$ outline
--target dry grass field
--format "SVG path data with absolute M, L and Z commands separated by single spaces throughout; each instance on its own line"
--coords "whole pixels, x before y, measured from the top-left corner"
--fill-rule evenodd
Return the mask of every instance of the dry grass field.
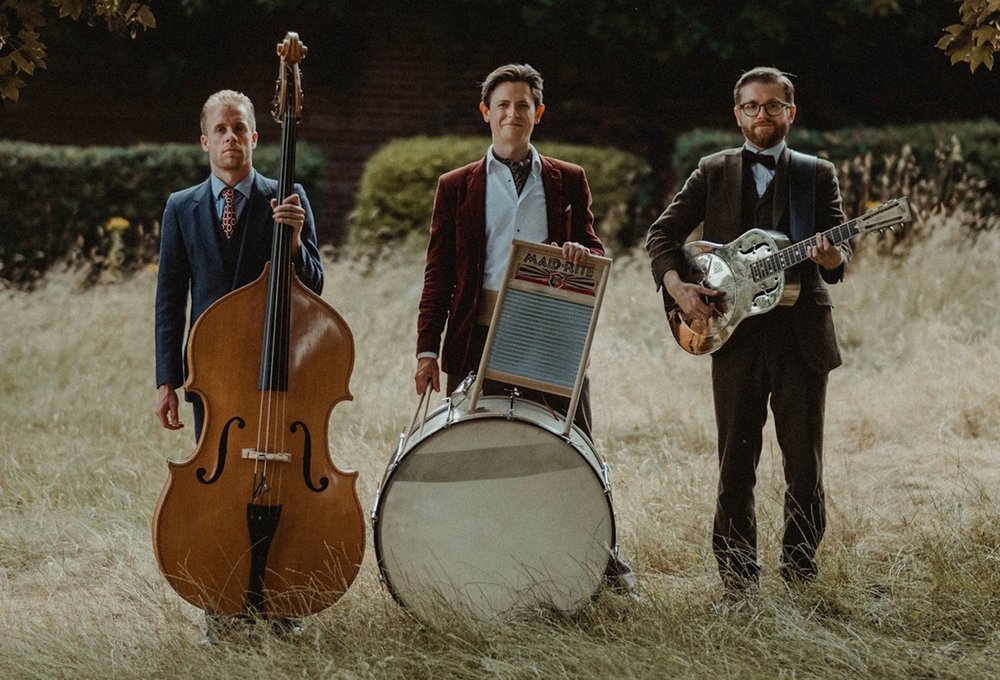
M 306 621 L 305 637 L 290 641 L 264 634 L 254 642 L 203 646 L 201 613 L 177 598 L 158 570 L 151 547 L 150 516 L 167 473 L 166 458 L 185 459 L 193 449 L 191 429 L 167 433 L 153 417 L 152 306 L 156 277 L 148 271 L 123 284 L 76 291 L 69 273 L 53 273 L 35 293 L 0 292 L 0 678 L 291 678 L 611 678 L 989 678 L 1000 673 L 1000 231 L 985 232 L 974 243 L 953 220 L 938 217 L 929 224 L 931 236 L 900 261 L 862 252 L 832 294 L 845 364 L 831 375 L 827 412 L 826 475 L 831 524 L 820 554 L 821 578 L 812 586 L 789 593 L 775 575 L 781 512 L 780 454 L 769 432 L 760 468 L 758 505 L 764 574 L 760 592 L 740 609 L 720 611 L 712 607 L 720 593 L 708 540 L 716 475 L 708 359 L 688 356 L 669 340 L 644 254 L 617 254 L 593 352 L 591 370 L 597 448 L 610 461 L 620 544 L 638 575 L 645 603 L 607 593 L 572 615 L 532 612 L 513 622 L 491 625 L 459 620 L 437 628 L 407 617 L 380 586 L 370 541 L 360 575 L 340 602 Z M 338 466 L 360 470 L 358 491 L 367 516 L 389 457 L 417 405 L 412 383 L 415 314 L 422 278 L 422 252 L 405 247 L 365 265 L 345 258 L 328 265 L 325 296 L 354 330 L 357 352 L 351 400 L 332 413 L 330 450 Z

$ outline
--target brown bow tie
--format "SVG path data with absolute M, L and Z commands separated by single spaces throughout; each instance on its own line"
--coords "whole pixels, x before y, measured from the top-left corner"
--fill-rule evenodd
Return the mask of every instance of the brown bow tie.
M 775 168 L 776 162 L 774 157 L 766 154 L 757 153 L 745 148 L 742 151 L 742 156 L 744 160 L 753 163 L 759 163 L 765 167 L 773 170 Z

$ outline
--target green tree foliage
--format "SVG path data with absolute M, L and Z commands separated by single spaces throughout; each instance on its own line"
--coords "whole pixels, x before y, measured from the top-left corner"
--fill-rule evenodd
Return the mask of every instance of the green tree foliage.
M 46 28 L 61 20 L 84 21 L 90 26 L 102 22 L 113 32 L 130 32 L 133 37 L 140 29 L 155 28 L 156 22 L 150 7 L 145 3 L 128 0 L 0 0 L 0 100 L 17 100 L 25 83 L 23 77 L 34 75 L 36 69 L 45 68 L 46 49 Z
M 937 42 L 937 47 L 949 55 L 952 63 L 967 62 L 973 73 L 980 65 L 984 65 L 991 71 L 994 63 L 994 55 L 1000 48 L 1000 0 L 962 0 L 959 10 L 960 22 L 945 27 L 945 35 Z

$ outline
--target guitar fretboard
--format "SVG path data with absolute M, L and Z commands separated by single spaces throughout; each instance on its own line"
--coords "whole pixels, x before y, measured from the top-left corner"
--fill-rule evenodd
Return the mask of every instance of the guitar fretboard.
M 818 245 L 820 234 L 816 234 L 804 240 L 793 244 L 771 255 L 756 261 L 750 265 L 751 275 L 754 281 L 760 281 L 776 273 L 780 272 L 808 259 L 808 248 Z M 860 233 L 857 226 L 860 218 L 856 218 L 822 233 L 833 245 L 837 245 Z

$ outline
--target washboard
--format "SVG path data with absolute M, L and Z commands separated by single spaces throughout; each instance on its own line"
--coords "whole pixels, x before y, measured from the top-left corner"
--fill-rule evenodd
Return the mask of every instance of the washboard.
M 544 244 L 514 240 L 502 285 L 498 295 L 481 361 L 471 393 L 470 411 L 475 409 L 485 379 L 490 379 L 571 398 L 563 435 L 569 435 L 579 399 L 591 345 L 612 261 L 608 258 L 591 255 L 580 265 L 573 265 L 562 258 L 561 248 Z

